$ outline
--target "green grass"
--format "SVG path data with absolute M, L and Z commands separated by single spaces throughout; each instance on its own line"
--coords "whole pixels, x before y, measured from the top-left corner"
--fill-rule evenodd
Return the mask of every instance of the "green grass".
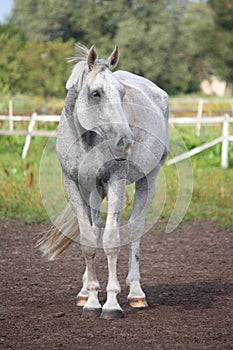
M 192 159 L 193 171 L 193 192 L 191 202 L 185 215 L 184 220 L 213 220 L 225 225 L 233 225 L 233 185 L 232 187 L 233 172 L 232 168 L 225 170 L 220 168 L 220 166 L 204 166 L 202 159 L 200 162 L 200 157 L 196 156 Z M 176 169 L 174 165 L 164 168 L 167 180 L 167 199 L 163 214 L 165 218 L 169 217 L 174 203 L 174 199 L 177 195 L 177 186 L 178 178 Z
M 36 138 L 32 141 L 28 156 L 24 162 L 21 158 L 22 149 L 25 137 L 14 136 L 14 137 L 1 136 L 0 151 L 0 217 L 5 218 L 17 219 L 19 218 L 29 223 L 38 222 L 44 222 L 47 220 L 47 216 L 41 201 L 41 197 L 39 187 L 39 168 L 40 158 L 47 139 Z
M 33 110 L 39 114 L 43 113 L 48 114 L 60 114 L 64 104 L 64 99 L 61 99 L 52 97 L 45 100 L 42 96 L 32 96 L 17 94 L 12 97 L 13 101 L 13 107 L 14 115 L 19 114 L 27 114 L 31 115 Z M 9 101 L 12 96 L 3 94 L 5 95 L 0 94 L 0 110 L 1 114 L 8 114 L 9 108 Z
M 233 188 L 232 184 L 233 174 L 233 143 L 229 143 L 229 169 L 223 169 L 220 167 L 221 157 L 221 143 L 196 155 L 191 158 L 191 164 L 189 164 L 189 160 L 178 163 L 177 167 L 180 167 L 184 174 L 187 172 L 187 166 L 192 166 L 193 174 L 193 191 L 192 198 L 184 219 L 187 220 L 215 220 L 224 225 L 233 225 Z M 188 150 L 221 136 L 221 126 L 207 126 L 202 128 L 200 137 L 195 136 L 195 127 L 180 126 L 176 128 L 183 141 Z M 167 199 L 163 214 L 167 218 L 171 212 L 172 203 L 174 203 L 174 199 L 177 195 L 179 177 L 176 165 L 172 165 L 168 167 L 166 165 L 163 167 L 167 181 Z M 177 148 L 173 144 L 175 141 L 171 135 L 170 141 L 172 150 Z M 233 134 L 233 130 L 231 126 L 230 134 Z M 181 183 L 180 189 L 186 185 Z M 185 178 L 181 180 L 186 182 Z M 182 152 L 178 152 L 178 154 L 182 153 L 186 150 Z
M 180 211 L 186 204 L 186 195 L 189 190 L 188 186 L 188 175 L 192 170 L 193 174 L 193 193 L 191 201 L 185 215 L 184 220 L 214 220 L 224 225 L 233 225 L 233 188 L 232 184 L 233 174 L 233 142 L 230 146 L 229 169 L 223 170 L 220 166 L 220 159 L 221 147 L 218 145 L 191 158 L 191 169 L 189 162 L 182 162 L 178 165 L 166 166 L 163 167 L 158 179 L 157 194 L 156 198 L 148 215 L 149 219 L 160 213 L 160 217 L 168 219 L 173 211 L 179 190 L 180 192 Z M 19 137 L 1 136 L 0 149 L 0 218 L 23 219 L 26 223 L 44 222 L 48 221 L 48 217 L 42 203 L 39 185 L 39 170 L 40 162 L 43 150 L 47 142 L 47 138 L 33 138 L 27 158 L 23 161 L 21 158 L 22 149 L 25 138 Z M 185 142 L 188 149 L 219 136 L 221 129 L 209 127 L 202 129 L 202 133 L 200 138 L 196 138 L 194 128 L 188 127 L 182 127 L 176 130 Z M 132 202 L 133 187 L 129 187 L 125 205 L 124 217 L 129 214 Z M 171 148 L 178 152 L 183 150 L 173 143 L 176 141 L 171 137 Z M 51 187 L 55 186 L 55 182 L 51 181 Z

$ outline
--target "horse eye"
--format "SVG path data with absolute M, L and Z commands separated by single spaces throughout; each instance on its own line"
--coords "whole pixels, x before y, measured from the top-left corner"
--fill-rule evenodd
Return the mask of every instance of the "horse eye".
M 94 91 L 93 93 L 92 91 L 92 96 L 100 98 L 100 93 L 98 91 Z

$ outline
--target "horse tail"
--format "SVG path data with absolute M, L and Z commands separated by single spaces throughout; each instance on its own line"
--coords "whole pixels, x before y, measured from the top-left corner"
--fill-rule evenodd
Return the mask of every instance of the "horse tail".
M 62 212 L 55 220 L 53 225 L 51 225 L 47 232 L 43 233 L 41 237 L 36 244 L 36 247 L 42 252 L 44 257 L 48 258 L 48 260 L 53 260 L 61 254 L 72 242 L 76 241 L 79 234 L 79 228 L 77 219 L 74 214 L 71 208 L 69 202 Z

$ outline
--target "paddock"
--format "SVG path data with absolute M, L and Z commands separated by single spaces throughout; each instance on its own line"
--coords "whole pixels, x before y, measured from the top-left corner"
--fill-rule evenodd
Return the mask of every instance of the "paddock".
M 142 349 L 174 349 L 185 350 L 190 349 L 231 350 L 233 342 L 233 253 L 233 229 L 221 227 L 217 223 L 205 221 L 189 222 L 182 224 L 172 233 L 165 233 L 163 220 L 152 230 L 142 237 L 141 269 L 143 286 L 150 307 L 136 310 L 129 307 L 127 303 L 128 290 L 125 284 L 128 258 L 128 246 L 122 247 L 119 259 L 119 279 L 122 289 L 119 300 L 124 309 L 124 319 L 109 321 L 98 319 L 84 319 L 80 317 L 82 311 L 76 304 L 76 295 L 81 287 L 81 279 L 84 267 L 80 246 L 76 244 L 71 245 L 55 263 L 41 259 L 40 255 L 34 248 L 38 233 L 46 228 L 42 225 L 23 225 L 21 221 L 1 221 L 1 253 L 0 257 L 1 275 L 0 336 L 0 348 L 17 350 L 46 349 L 55 350 L 60 349 L 81 350 L 98 348 L 102 350 L 109 349 L 115 350 Z M 107 279 L 107 270 L 106 257 L 100 248 L 97 255 L 97 272 L 101 285 L 100 301 L 103 305 L 106 298 L 105 287 Z

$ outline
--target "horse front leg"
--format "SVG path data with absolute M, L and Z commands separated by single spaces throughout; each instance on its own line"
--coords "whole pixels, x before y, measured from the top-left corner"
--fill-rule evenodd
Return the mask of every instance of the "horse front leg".
M 119 294 L 121 290 L 120 285 L 118 281 L 117 274 L 117 261 L 118 255 L 120 248 L 120 223 L 121 215 L 123 207 L 125 190 L 126 181 L 122 179 L 123 180 L 116 180 L 110 183 L 108 187 L 108 193 L 107 197 L 108 201 L 108 211 L 105 229 L 103 237 L 103 244 L 105 253 L 107 257 L 108 265 L 108 282 L 106 290 L 107 292 L 107 299 L 105 303 L 101 314 L 101 318 L 108 319 L 116 319 L 122 317 L 123 313 L 122 309 L 118 303 L 117 298 L 118 292 Z
M 142 235 L 144 231 L 145 223 L 145 218 L 146 212 L 153 200 L 155 193 L 156 175 L 157 177 L 158 169 L 151 174 L 143 178 L 136 183 L 136 185 L 133 209 L 129 221 L 129 236 L 130 240 L 129 263 L 129 270 L 126 282 L 129 286 L 130 290 L 128 297 L 129 304 L 133 307 L 147 307 L 148 305 L 146 300 L 146 296 L 141 287 L 140 280 L 140 268 L 139 264 L 140 260 L 140 240 Z
M 97 244 L 97 238 L 92 226 L 91 218 L 90 209 L 86 201 L 81 194 L 75 182 L 66 177 L 64 182 L 67 194 L 74 211 L 77 217 L 79 225 L 80 233 L 80 242 L 83 255 L 85 260 L 86 266 L 86 270 L 84 276 L 84 282 L 83 291 L 86 296 L 85 289 L 88 294 L 88 298 L 85 304 L 83 309 L 82 316 L 86 318 L 93 316 L 100 316 L 102 309 L 100 302 L 99 304 L 98 296 L 98 292 L 100 288 L 99 283 L 96 276 L 95 267 L 95 259 Z
M 90 206 L 91 216 L 92 228 L 96 236 L 97 241 L 97 245 L 100 237 L 102 225 L 102 220 L 100 210 L 101 203 L 103 199 L 104 195 L 104 189 L 100 186 L 99 186 L 91 193 L 90 198 Z M 82 279 L 83 283 L 82 289 L 80 291 L 77 295 L 77 306 L 79 306 L 83 307 L 86 303 L 88 299 L 88 288 L 87 290 L 88 274 L 87 268 L 86 266 L 84 274 Z

